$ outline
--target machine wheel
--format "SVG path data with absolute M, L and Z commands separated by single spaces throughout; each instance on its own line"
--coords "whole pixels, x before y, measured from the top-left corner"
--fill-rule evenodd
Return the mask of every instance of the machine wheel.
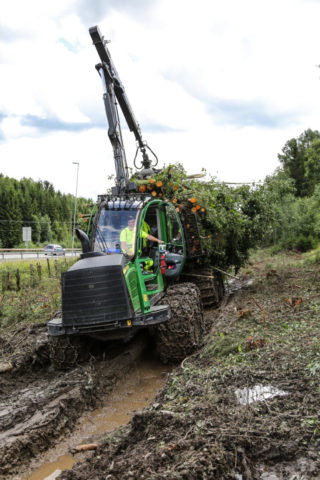
M 169 321 L 161 324 L 156 327 L 156 347 L 161 360 L 165 363 L 176 363 L 183 359 L 194 350 L 202 345 L 204 332 L 204 324 L 202 304 L 198 287 L 192 283 L 183 283 L 173 285 L 167 289 L 166 294 L 161 300 L 159 304 L 170 306 L 172 317 Z
M 65 370 L 74 367 L 81 362 L 86 361 L 89 357 L 89 348 L 88 339 L 83 337 L 75 336 L 57 336 L 53 337 L 49 337 L 50 357 L 51 364 L 53 364 L 56 369 L 61 370 Z

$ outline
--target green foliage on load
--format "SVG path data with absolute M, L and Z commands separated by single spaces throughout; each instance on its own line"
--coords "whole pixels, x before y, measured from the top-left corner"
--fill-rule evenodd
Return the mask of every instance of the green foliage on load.
M 151 180 L 139 182 L 139 188 L 141 192 L 149 192 L 152 196 L 169 200 L 174 204 L 177 212 L 182 215 L 187 208 L 198 217 L 203 246 L 205 250 L 204 262 L 225 269 L 232 267 L 237 271 L 248 259 L 250 249 L 257 247 L 271 225 L 274 217 L 274 211 L 271 200 L 279 193 L 273 191 L 265 185 L 258 185 L 252 186 L 244 185 L 237 188 L 233 188 L 227 184 L 218 182 L 214 177 L 208 177 L 203 169 L 201 174 L 188 176 L 183 166 L 180 163 L 166 167 Z

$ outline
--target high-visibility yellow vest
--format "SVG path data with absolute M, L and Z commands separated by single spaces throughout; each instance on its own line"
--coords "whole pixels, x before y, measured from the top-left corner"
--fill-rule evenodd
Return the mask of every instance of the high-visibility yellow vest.
M 143 222 L 142 231 L 144 232 L 148 235 L 150 234 L 151 230 L 149 223 L 148 225 L 145 221 Z M 145 248 L 147 244 L 147 237 L 141 235 L 143 239 L 143 248 Z

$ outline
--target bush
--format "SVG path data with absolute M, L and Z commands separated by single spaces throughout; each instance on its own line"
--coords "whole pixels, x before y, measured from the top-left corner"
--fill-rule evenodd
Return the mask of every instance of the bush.
M 306 236 L 304 235 L 300 235 L 296 240 L 294 243 L 293 248 L 301 252 L 305 252 L 313 249 L 317 247 L 318 241 L 317 239 L 310 235 Z

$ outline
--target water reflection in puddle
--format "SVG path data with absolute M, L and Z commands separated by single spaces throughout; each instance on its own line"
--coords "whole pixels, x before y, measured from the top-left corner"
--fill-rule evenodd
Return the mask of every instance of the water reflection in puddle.
M 287 393 L 276 388 L 270 385 L 265 386 L 259 385 L 255 385 L 254 387 L 250 388 L 237 389 L 235 392 L 237 399 L 239 403 L 244 405 L 249 404 L 253 402 L 259 401 L 263 401 L 269 398 L 274 398 L 272 397 L 287 395 Z
M 268 472 L 264 473 L 263 473 L 260 478 L 262 480 L 282 480 L 279 477 L 272 473 L 266 473 Z
M 230 297 L 241 289 L 246 288 L 253 284 L 253 279 L 251 278 L 231 278 L 233 279 L 228 279 L 228 280 L 225 287 L 226 291 L 226 297 Z
M 83 417 L 78 426 L 71 436 L 53 449 L 45 453 L 42 459 L 43 463 L 40 468 L 23 478 L 23 480 L 54 480 L 64 470 L 72 468 L 73 464 L 81 459 L 81 455 L 74 456 L 65 454 L 69 449 L 83 443 L 91 443 L 92 438 L 111 431 L 120 426 L 129 422 L 135 412 L 149 405 L 156 394 L 163 386 L 168 374 L 172 368 L 149 358 L 139 364 L 126 379 L 119 383 L 113 392 L 109 395 L 105 404 L 101 407 Z

